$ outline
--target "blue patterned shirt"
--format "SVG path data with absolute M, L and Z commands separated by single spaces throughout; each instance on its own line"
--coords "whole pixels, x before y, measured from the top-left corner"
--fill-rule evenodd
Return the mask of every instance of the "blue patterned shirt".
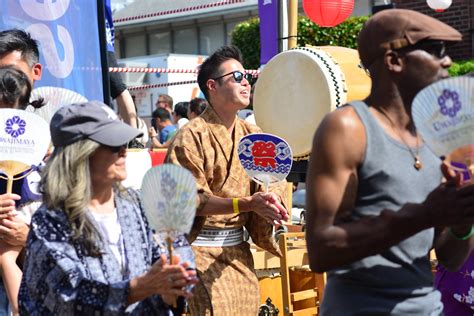
M 142 211 L 137 193 L 131 190 L 122 192 L 116 192 L 115 197 L 118 218 L 122 232 L 125 251 L 125 272 L 121 273 L 121 267 L 107 244 L 100 243 L 102 255 L 98 257 L 87 256 L 81 243 L 71 239 L 72 232 L 65 213 L 60 210 L 49 210 L 43 205 L 33 215 L 27 246 L 27 253 L 19 296 L 21 314 L 42 315 L 71 315 L 75 314 L 92 315 L 110 315 L 137 314 L 169 315 L 170 309 L 162 300 L 160 296 L 155 295 L 129 306 L 126 305 L 130 279 L 142 275 L 163 253 L 168 254 L 164 243 L 157 244 Z M 185 237 L 181 235 L 176 240 L 174 246 L 180 255 L 182 261 L 189 261 L 194 264 L 193 254 Z M 178 308 L 182 305 L 182 298 Z

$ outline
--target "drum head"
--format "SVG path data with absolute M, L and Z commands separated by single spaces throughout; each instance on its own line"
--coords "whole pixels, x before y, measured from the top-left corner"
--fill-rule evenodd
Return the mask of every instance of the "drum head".
M 265 132 L 277 135 L 289 143 L 296 158 L 300 158 L 309 155 L 311 148 L 311 140 L 322 118 L 328 113 L 346 102 L 347 93 L 344 84 L 344 77 L 339 66 L 322 50 L 307 48 L 300 48 L 279 53 L 263 69 L 256 84 L 254 95 L 254 111 L 257 125 Z
M 265 66 L 260 74 L 255 88 L 254 101 L 255 118 L 258 126 L 266 133 L 274 134 L 286 140 L 290 145 L 295 157 L 308 155 L 311 149 L 311 142 L 307 139 L 312 137 L 323 117 L 346 100 L 341 100 L 341 95 L 336 96 L 335 91 L 331 88 L 334 84 L 328 81 L 330 67 L 324 66 L 324 60 L 319 58 L 319 53 L 301 49 L 294 49 L 278 54 Z

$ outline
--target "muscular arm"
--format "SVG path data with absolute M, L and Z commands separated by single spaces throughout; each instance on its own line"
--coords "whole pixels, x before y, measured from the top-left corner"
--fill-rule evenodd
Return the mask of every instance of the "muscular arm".
M 357 169 L 364 159 L 366 143 L 366 137 L 364 128 L 357 115 L 352 108 L 343 108 L 328 115 L 322 123 L 317 132 L 314 139 L 307 177 L 307 206 L 308 210 L 307 233 L 307 239 L 311 269 L 318 272 L 326 271 L 378 253 L 396 244 L 428 226 L 422 219 L 426 211 L 422 205 L 408 204 L 397 212 L 390 210 L 383 210 L 379 216 L 367 217 L 349 222 L 355 203 L 357 191 Z

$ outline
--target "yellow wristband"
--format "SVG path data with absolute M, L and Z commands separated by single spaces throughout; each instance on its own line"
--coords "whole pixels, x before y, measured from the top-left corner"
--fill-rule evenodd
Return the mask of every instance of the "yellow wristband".
M 238 204 L 238 198 L 233 198 L 232 200 L 233 208 L 233 212 L 236 214 L 240 213 L 239 207 Z

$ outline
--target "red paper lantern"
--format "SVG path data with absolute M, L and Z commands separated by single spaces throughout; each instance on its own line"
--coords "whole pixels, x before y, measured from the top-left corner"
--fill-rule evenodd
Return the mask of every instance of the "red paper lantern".
M 303 8 L 307 16 L 314 22 L 320 26 L 325 27 L 332 27 L 337 25 L 343 22 L 347 18 L 351 15 L 354 5 L 354 0 L 303 0 Z

